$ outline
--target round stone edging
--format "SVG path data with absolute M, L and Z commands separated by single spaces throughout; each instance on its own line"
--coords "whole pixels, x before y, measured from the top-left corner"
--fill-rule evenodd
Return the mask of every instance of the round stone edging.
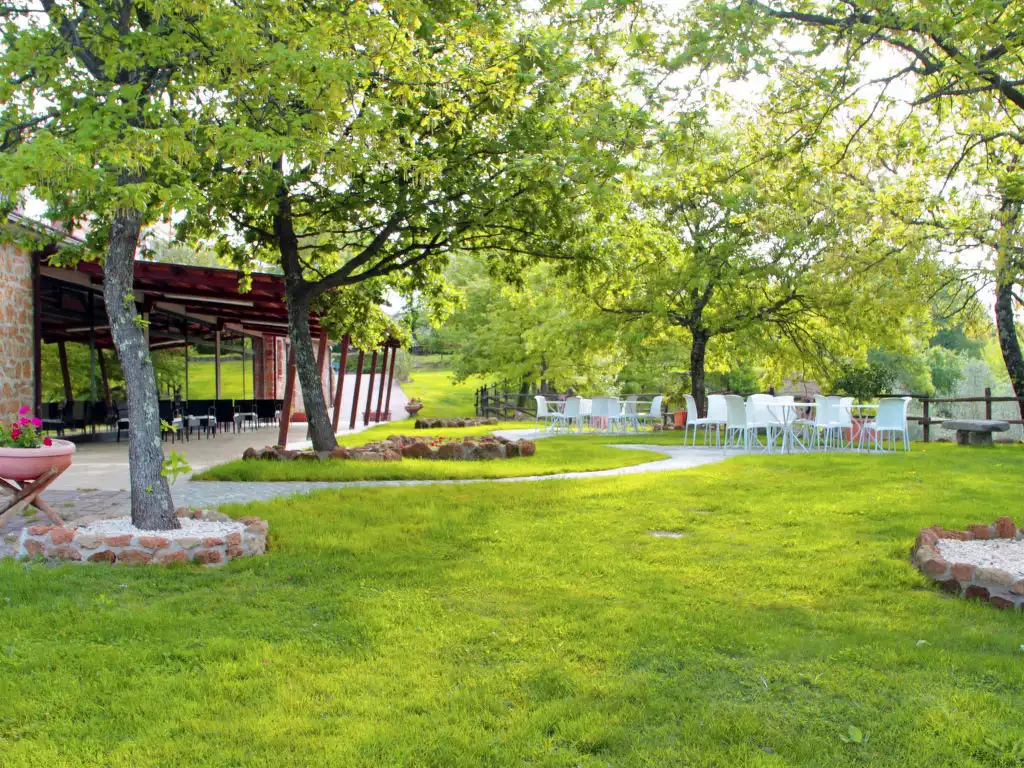
M 937 545 L 941 539 L 974 540 L 1015 539 L 1024 529 L 1018 529 L 1013 519 L 1004 515 L 990 525 L 978 524 L 968 526 L 967 530 L 949 530 L 937 525 L 921 530 L 911 551 L 911 562 L 925 575 L 935 581 L 944 589 L 967 598 L 976 598 L 1001 609 L 1024 609 L 1024 579 L 1014 580 L 1013 575 L 1003 569 L 981 567 L 966 563 L 950 563 L 942 555 Z
M 29 558 L 40 556 L 50 561 L 77 562 L 81 563 L 166 564 L 177 562 L 191 562 L 210 566 L 221 565 L 233 559 L 264 554 L 266 550 L 268 523 L 259 517 L 248 516 L 233 519 L 219 512 L 207 510 L 188 511 L 187 517 L 197 520 L 238 523 L 244 527 L 225 536 L 166 538 L 158 532 L 148 532 L 137 534 L 105 534 L 58 526 L 30 526 L 22 529 L 18 550 L 18 557 Z M 179 510 L 179 516 L 184 516 L 185 510 Z

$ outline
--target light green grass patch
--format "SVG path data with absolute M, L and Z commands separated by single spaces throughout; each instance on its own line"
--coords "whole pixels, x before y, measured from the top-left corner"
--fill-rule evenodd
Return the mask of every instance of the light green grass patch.
M 664 453 L 618 449 L 601 443 L 567 437 L 552 437 L 537 441 L 537 450 L 534 456 L 484 461 L 468 461 L 409 459 L 393 462 L 373 462 L 350 460 L 298 461 L 294 462 L 239 460 L 215 466 L 195 476 L 195 480 L 268 481 L 340 481 L 373 480 L 454 479 L 515 477 L 601 470 L 635 465 L 664 458 Z M 422 436 L 464 437 L 469 430 L 447 430 Z
M 956 529 L 1006 513 L 1021 517 L 1022 449 L 927 446 L 906 455 L 750 456 L 684 472 L 578 481 L 347 490 L 229 509 L 270 520 L 270 554 L 212 569 L 0 563 L 0 748 L 5 766 L 320 765 L 341 766 L 617 766 L 1018 766 L 1024 703 L 1024 616 L 945 596 L 907 563 L 916 530 L 936 522 Z M 652 538 L 651 530 L 678 531 L 681 539 Z M 852 725 L 868 738 L 847 744 Z
M 413 370 L 411 374 L 411 380 L 400 385 L 408 398 L 422 400 L 425 405 L 417 416 L 436 418 L 466 418 L 473 417 L 475 412 L 475 392 L 481 385 L 481 381 L 471 380 L 453 384 L 451 370 Z

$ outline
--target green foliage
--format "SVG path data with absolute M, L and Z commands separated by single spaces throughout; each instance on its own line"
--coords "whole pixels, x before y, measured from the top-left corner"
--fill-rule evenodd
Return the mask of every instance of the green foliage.
M 173 485 L 182 474 L 190 473 L 192 469 L 183 455 L 173 450 L 166 458 L 163 463 L 161 470 L 161 475 L 167 478 Z
M 987 452 L 934 444 L 893 456 L 742 457 L 685 472 L 567 481 L 402 488 L 353 488 L 224 509 L 233 516 L 256 515 L 270 521 L 269 553 L 216 568 L 85 567 L 0 561 L 5 600 L 0 615 L 0 720 L 6 727 L 3 760 L 12 768 L 41 764 L 75 766 L 244 765 L 285 748 L 293 764 L 495 766 L 656 765 L 1013 766 L 1020 755 L 1020 616 L 944 595 L 906 562 L 916 532 L 939 521 L 951 529 L 990 519 L 1019 500 L 1024 451 L 1006 446 Z M 844 744 L 851 724 L 870 737 L 865 744 Z M 654 530 L 679 531 L 680 539 L 652 538 Z M 206 717 L 195 717 L 195 697 L 201 694 Z

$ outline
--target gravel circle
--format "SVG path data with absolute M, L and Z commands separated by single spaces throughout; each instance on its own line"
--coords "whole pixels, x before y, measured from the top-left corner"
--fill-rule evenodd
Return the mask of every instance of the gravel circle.
M 174 530 L 146 530 L 135 527 L 132 523 L 130 517 L 119 517 L 96 521 L 77 529 L 79 533 L 93 533 L 106 535 L 120 535 L 125 534 L 155 536 L 173 540 L 183 538 L 223 537 L 235 532 L 243 533 L 246 527 L 240 522 L 224 522 L 197 520 L 189 518 L 178 518 L 182 528 Z
M 941 539 L 938 543 L 938 549 L 944 559 L 951 563 L 965 563 L 979 567 L 1000 569 L 1008 572 L 1017 580 L 1024 578 L 1024 540 L 1012 539 L 1001 539 L 962 541 L 954 539 Z

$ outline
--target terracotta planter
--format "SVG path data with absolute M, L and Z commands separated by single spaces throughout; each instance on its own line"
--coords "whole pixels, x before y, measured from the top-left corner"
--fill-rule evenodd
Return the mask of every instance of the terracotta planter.
M 0 448 L 0 477 L 17 481 L 33 480 L 51 468 L 63 471 L 71 465 L 76 446 L 70 441 L 57 439 L 52 441 L 52 445 L 35 448 Z
M 290 423 L 307 423 L 307 417 L 305 412 L 294 412 L 290 418 Z
M 677 428 L 684 428 L 686 424 L 687 417 L 687 413 L 685 408 L 674 413 L 674 426 Z

